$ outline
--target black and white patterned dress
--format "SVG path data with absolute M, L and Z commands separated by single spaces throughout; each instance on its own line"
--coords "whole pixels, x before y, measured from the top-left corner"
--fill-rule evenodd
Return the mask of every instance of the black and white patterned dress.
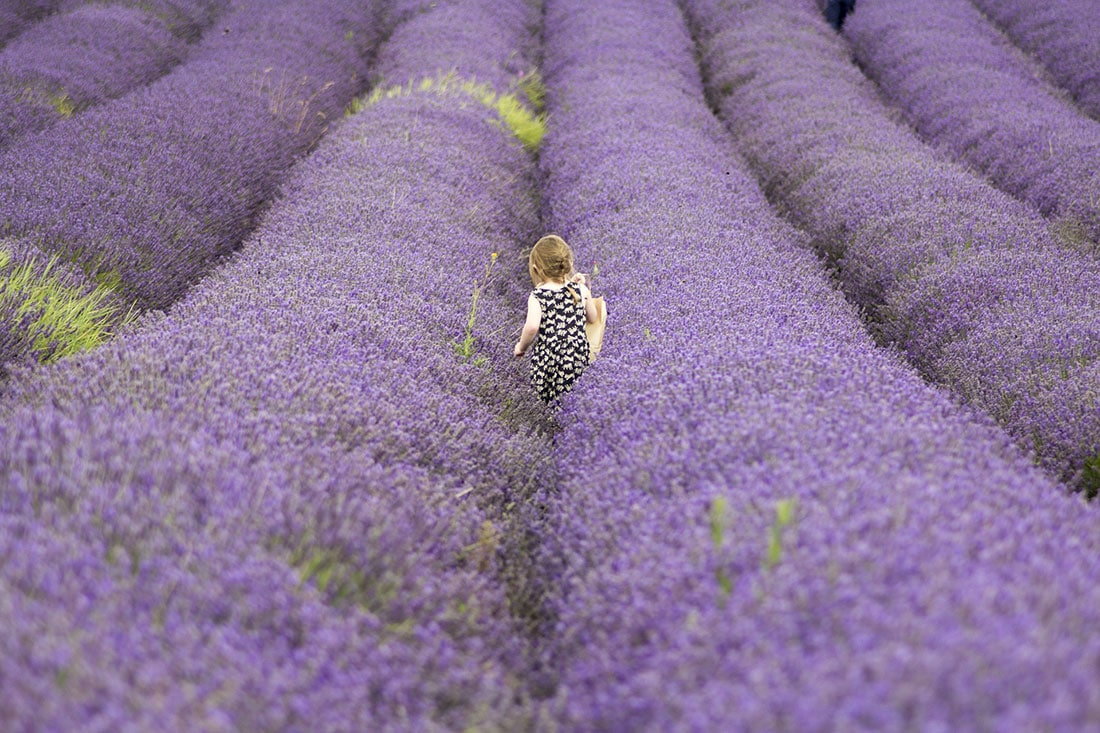
M 579 287 L 571 282 L 556 290 L 540 287 L 533 291 L 541 310 L 541 316 L 538 333 L 532 349 L 530 378 L 532 385 L 542 400 L 549 403 L 569 389 L 584 370 L 589 360 L 589 344 L 585 327 L 585 311 Z

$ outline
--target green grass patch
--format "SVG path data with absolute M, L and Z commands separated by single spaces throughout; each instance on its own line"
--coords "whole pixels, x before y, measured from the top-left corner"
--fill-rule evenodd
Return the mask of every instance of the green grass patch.
M 727 521 L 727 500 L 723 497 L 718 497 L 712 502 L 709 513 L 709 525 L 712 544 L 716 553 L 720 552 L 724 544 L 724 534 Z M 720 598 L 723 605 L 733 589 L 732 579 L 720 564 L 715 571 L 715 578 L 720 590 Z
M 50 362 L 97 346 L 113 336 L 113 329 L 133 320 L 136 314 L 132 308 L 124 313 L 120 304 L 111 297 L 116 289 L 117 278 L 107 278 L 90 292 L 66 285 L 56 273 L 58 258 L 53 256 L 41 269 L 31 262 L 13 264 L 10 252 L 0 250 L 0 311 L 14 311 L 17 322 L 27 324 L 24 336 L 34 355 L 42 362 Z
M 1100 494 L 1100 454 L 1089 457 L 1084 463 L 1081 483 L 1081 487 L 1084 491 L 1088 499 L 1093 500 Z
M 389 570 L 375 577 L 339 549 L 312 545 L 308 537 L 303 539 L 290 558 L 290 563 L 297 570 L 302 584 L 313 584 L 326 598 L 328 603 L 336 607 L 355 606 L 369 613 L 388 618 L 389 605 L 398 597 L 402 584 L 402 579 Z M 399 635 L 412 631 L 414 623 L 413 619 L 391 620 L 386 627 L 388 632 Z
M 529 150 L 536 152 L 545 134 L 546 126 L 546 115 L 540 111 L 545 95 L 545 90 L 537 73 L 526 75 L 517 85 L 517 92 L 499 93 L 486 83 L 479 83 L 474 79 L 461 77 L 452 71 L 435 77 L 425 77 L 417 81 L 412 79 L 407 84 L 387 87 L 379 86 L 366 96 L 353 101 L 348 110 L 349 114 L 357 113 L 385 99 L 409 97 L 415 94 L 432 94 L 472 99 L 492 110 L 496 115 L 496 121 L 509 131 Z M 519 94 L 523 95 L 528 101 L 521 100 Z
M 785 529 L 795 521 L 795 512 L 797 505 L 797 499 L 793 498 L 777 501 L 775 507 L 775 518 L 769 531 L 768 548 L 764 563 L 766 570 L 774 567 L 781 561 L 784 549 L 783 537 Z
M 27 104 L 42 108 L 52 108 L 61 118 L 69 118 L 76 112 L 77 106 L 73 99 L 65 92 L 54 87 L 48 87 L 42 83 L 32 83 L 23 87 L 18 97 L 18 103 Z
M 527 74 L 521 75 L 518 86 L 527 98 L 529 102 L 536 112 L 542 113 L 545 108 L 546 88 L 541 76 L 537 70 Z
M 49 101 L 52 106 L 62 118 L 70 118 L 77 108 L 71 98 L 66 94 L 62 93 L 51 97 Z

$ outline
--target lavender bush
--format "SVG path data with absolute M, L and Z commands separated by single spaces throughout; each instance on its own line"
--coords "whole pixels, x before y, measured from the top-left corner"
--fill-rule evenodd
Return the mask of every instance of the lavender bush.
M 889 1 L 868 3 L 843 28 L 862 67 L 879 85 L 888 98 L 903 109 L 907 120 L 928 140 L 988 175 L 999 187 L 1037 207 L 1044 214 L 1059 221 L 1065 234 L 1084 243 L 1100 241 L 1100 122 L 1086 116 L 1044 79 L 1037 66 L 1012 44 L 967 0 L 931 0 L 919 4 Z
M 61 4 L 61 0 L 0 0 L 0 45 L 52 11 Z
M 391 50 L 372 70 L 383 83 L 402 84 L 409 81 L 408 69 L 418 69 L 417 75 L 430 77 L 450 72 L 462 78 L 477 79 L 499 90 L 506 90 L 519 85 L 524 77 L 532 72 L 531 60 L 520 54 L 508 54 L 487 65 L 483 49 L 464 44 L 466 25 L 474 23 L 499 35 L 491 39 L 493 43 L 507 45 L 517 32 L 536 32 L 539 26 L 538 17 L 531 18 L 532 10 L 521 3 L 508 2 L 498 6 L 492 3 L 476 1 L 444 4 L 432 12 L 433 22 L 420 24 L 406 23 L 401 26 L 401 42 L 392 44 Z M 425 4 L 420 0 L 402 0 L 392 5 L 389 12 L 397 18 L 415 17 L 416 10 Z M 436 48 L 445 43 L 450 51 L 441 55 Z
M 369 58 L 383 28 L 378 5 L 347 0 L 326 0 L 320 3 L 241 3 L 221 21 L 218 30 L 193 51 L 188 61 L 156 82 L 22 140 L 0 156 L 0 232 L 30 240 L 38 249 L 79 265 L 93 281 L 117 282 L 118 296 L 142 311 L 167 307 L 243 239 L 291 163 L 309 149 L 365 83 Z
M 927 384 L 888 351 L 876 347 L 796 233 L 773 214 L 706 107 L 685 24 L 674 2 L 549 0 L 546 7 L 545 73 L 550 124 L 541 152 L 551 226 L 600 264 L 596 282 L 615 307 L 604 350 L 564 404 L 557 442 L 559 489 L 546 491 L 545 573 L 560 580 L 547 602 L 558 619 L 544 651 L 546 669 L 558 671 L 558 689 L 543 710 L 547 730 L 1086 730 L 1100 722 L 1100 697 L 1092 680 L 1099 660 L 1095 514 L 1081 498 L 1061 492 L 1015 450 L 1000 431 Z
M 685 3 L 699 36 L 711 98 L 769 196 L 806 231 L 835 270 L 848 296 L 865 311 L 880 339 L 896 345 L 923 374 L 994 417 L 1053 474 L 1093 493 L 1100 486 L 1092 469 L 1100 452 L 1100 416 L 1094 391 L 1100 351 L 1097 290 L 1100 274 L 1096 259 L 1067 248 L 1049 233 L 1049 223 L 1031 208 L 994 189 L 962 167 L 942 160 L 892 117 L 875 88 L 850 61 L 846 44 L 825 24 L 811 1 L 791 0 L 766 3 L 745 0 L 732 7 L 706 0 Z M 1034 323 L 1026 337 L 1012 330 L 1022 322 Z
M 138 9 L 163 22 L 174 35 L 188 42 L 198 40 L 204 30 L 223 14 L 229 5 L 225 0 L 64 0 L 58 9 L 63 12 L 68 12 L 94 4 L 108 3 L 114 7 Z
M 1077 104 L 1094 118 L 1100 119 L 1100 14 L 1095 3 L 1084 0 L 1061 0 L 1056 3 L 1037 4 L 1020 0 L 971 0 L 974 4 L 1003 29 L 1016 44 L 1039 59 L 1061 86 L 1069 91 Z
M 125 5 L 92 4 L 80 6 L 70 12 L 54 15 L 33 26 L 0 51 L 0 147 L 8 146 L 17 135 L 45 128 L 87 107 L 118 96 L 160 77 L 183 59 L 188 51 L 187 41 L 214 19 L 227 3 L 208 0 L 189 4 L 175 3 L 158 14 L 153 7 L 129 7 Z
M 96 350 L 15 377 L 0 410 L 0 531 L 4 604 L 0 604 L 0 714 L 12 730 L 69 729 L 78 724 L 104 729 L 346 731 L 521 729 L 528 724 L 521 681 L 523 644 L 509 611 L 508 569 L 499 556 L 508 535 L 509 507 L 553 478 L 545 416 L 508 351 L 524 296 L 522 244 L 538 233 L 533 158 L 487 106 L 462 92 L 433 90 L 381 96 L 341 123 L 294 172 L 259 227 L 233 259 L 204 279 L 166 314 L 147 314 L 137 328 Z M 494 2 L 438 3 L 395 29 L 378 62 L 398 78 L 432 76 L 458 48 L 478 48 L 484 60 L 466 71 L 490 79 L 501 65 L 530 59 L 531 6 Z M 475 286 L 483 291 L 473 331 L 473 359 L 457 355 Z M 405 54 L 405 44 L 444 29 L 435 57 Z

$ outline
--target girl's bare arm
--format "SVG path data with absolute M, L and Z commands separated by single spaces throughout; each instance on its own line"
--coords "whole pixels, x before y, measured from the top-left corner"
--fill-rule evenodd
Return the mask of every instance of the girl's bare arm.
M 541 309 L 534 294 L 529 294 L 527 315 L 520 339 L 515 346 L 514 353 L 516 357 L 520 357 L 524 355 L 536 337 L 538 332 L 541 319 Z
M 595 323 L 598 319 L 598 313 L 590 290 L 585 284 L 579 284 L 584 302 L 585 314 L 587 323 Z

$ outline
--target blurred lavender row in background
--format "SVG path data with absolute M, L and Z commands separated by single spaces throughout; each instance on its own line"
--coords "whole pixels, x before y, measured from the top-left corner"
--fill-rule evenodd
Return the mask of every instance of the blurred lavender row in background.
M 1043 69 L 1017 48 L 967 0 L 927 0 L 918 4 L 897 0 L 881 0 L 863 5 L 843 28 L 861 67 L 880 86 L 886 98 L 903 110 L 905 117 L 922 136 L 953 157 L 986 174 L 998 187 L 1038 208 L 1041 213 L 1057 221 L 1065 237 L 1100 255 L 1100 124 L 1076 107 L 1064 92 L 1050 84 Z M 1092 14 L 1100 18 L 1100 6 Z
M 811 235 L 814 244 L 834 268 L 847 295 L 866 312 L 871 327 L 884 342 L 897 345 L 929 380 L 946 386 L 970 404 L 990 414 L 1054 475 L 1091 493 L 1100 488 L 1100 360 L 1100 265 L 1096 258 L 1073 250 L 1050 234 L 1050 223 L 1029 207 L 995 189 L 963 167 L 940 158 L 894 118 L 872 83 L 852 64 L 846 43 L 825 23 L 811 0 L 742 1 L 733 9 L 711 0 L 686 2 L 699 43 L 709 96 L 773 203 Z
M 36 249 L 82 268 L 91 288 L 106 287 L 123 303 L 142 311 L 167 307 L 241 242 L 293 161 L 309 150 L 367 82 L 368 63 L 385 28 L 379 4 L 347 0 L 258 2 L 240 2 L 190 55 L 188 61 L 154 83 L 24 138 L 0 155 L 0 233 L 10 240 L 26 240 L 18 249 Z
M 0 0 L 0 45 L 61 5 L 62 0 Z
M 88 107 L 152 82 L 183 60 L 190 46 L 227 6 L 226 0 L 201 0 L 190 2 L 172 2 L 95 4 L 79 5 L 70 11 L 55 14 L 34 25 L 0 51 L 0 149 L 11 144 L 18 135 L 45 128 Z
M 1060 85 L 1069 91 L 1078 105 L 1094 118 L 1100 119 L 1100 7 L 1091 0 L 1063 0 L 1047 3 L 1036 3 L 1029 0 L 972 0 L 985 14 L 1005 31 L 1017 46 L 1035 56 L 1050 72 Z
M 543 647 L 546 669 L 559 671 L 558 688 L 543 712 L 560 730 L 1073 730 L 1100 715 L 1094 671 L 1100 660 L 1095 518 L 1083 499 L 1065 493 L 1026 461 L 1000 430 L 925 383 L 893 354 L 876 346 L 795 231 L 777 219 L 704 102 L 690 38 L 676 2 L 547 0 L 544 72 L 551 125 L 539 157 L 547 177 L 548 225 L 599 262 L 598 286 L 615 306 L 604 349 L 563 409 L 556 443 L 561 484 L 544 495 L 550 517 L 542 547 L 544 574 L 558 581 L 547 602 L 556 622 Z
M 512 510 L 537 486 L 553 484 L 546 416 L 509 354 L 527 290 L 521 244 L 538 232 L 534 158 L 489 107 L 463 90 L 413 87 L 405 93 L 382 95 L 342 122 L 294 172 L 243 248 L 164 315 L 147 315 L 138 327 L 98 349 L 16 377 L 0 414 L 0 556 L 5 558 L 0 575 L 0 715 L 9 730 L 74 729 L 368 731 L 524 729 L 532 719 L 524 694 L 522 620 L 512 616 L 513 586 L 523 589 L 503 555 Z M 421 79 L 462 58 L 462 74 L 518 84 L 518 70 L 529 70 L 537 11 L 523 0 L 408 3 L 378 62 L 393 79 Z M 433 54 L 414 46 L 434 37 Z M 470 353 L 458 349 L 470 332 Z

